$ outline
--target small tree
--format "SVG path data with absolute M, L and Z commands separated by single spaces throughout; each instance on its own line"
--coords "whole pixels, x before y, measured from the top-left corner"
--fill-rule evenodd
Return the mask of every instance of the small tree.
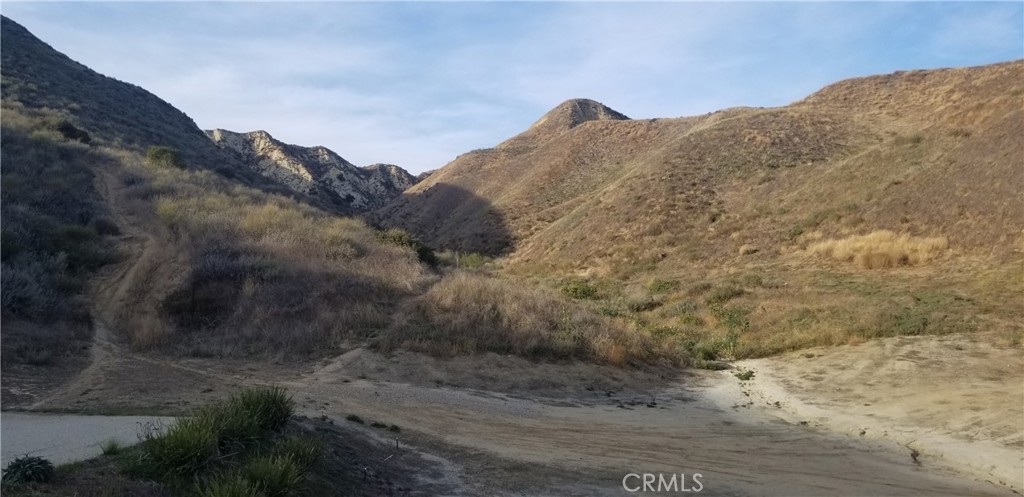
M 146 158 L 148 163 L 156 167 L 172 167 L 180 169 L 185 169 L 186 165 L 179 153 L 175 148 L 167 146 L 152 146 L 147 151 Z

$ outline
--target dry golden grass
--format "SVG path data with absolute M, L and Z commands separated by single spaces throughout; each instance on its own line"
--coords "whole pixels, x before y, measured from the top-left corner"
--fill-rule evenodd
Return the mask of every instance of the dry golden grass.
M 612 320 L 596 315 L 580 305 L 565 301 L 555 293 L 521 282 L 495 278 L 473 273 L 460 272 L 446 278 L 414 301 L 406 316 L 379 338 L 378 346 L 386 351 L 400 347 L 446 356 L 484 352 L 491 352 L 543 359 L 592 359 L 617 365 L 638 361 L 647 362 L 672 355 L 659 350 L 648 335 L 631 331 Z
M 886 230 L 878 230 L 866 235 L 857 235 L 842 239 L 818 242 L 808 248 L 808 253 L 824 255 L 840 261 L 854 262 L 863 269 L 880 269 L 897 267 L 922 265 L 940 256 L 949 246 L 946 237 L 915 237 L 908 234 L 899 234 Z
M 114 195 L 124 196 L 120 204 L 139 211 L 128 217 L 135 220 L 136 228 L 157 238 L 155 253 L 133 281 L 134 309 L 125 309 L 117 315 L 116 327 L 138 349 L 160 348 L 196 356 L 296 357 L 330 354 L 341 341 L 366 337 L 390 325 L 392 308 L 401 300 L 420 292 L 434 279 L 412 249 L 379 241 L 374 230 L 359 220 L 335 216 L 291 199 L 242 186 L 212 172 L 161 168 L 145 163 L 137 153 L 110 150 L 123 180 Z

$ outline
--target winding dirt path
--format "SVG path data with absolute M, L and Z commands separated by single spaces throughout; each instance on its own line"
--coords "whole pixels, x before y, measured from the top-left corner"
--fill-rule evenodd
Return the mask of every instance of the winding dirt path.
M 238 384 L 239 376 L 220 373 L 212 368 L 190 366 L 181 361 L 170 360 L 133 352 L 126 338 L 115 333 L 114 326 L 132 330 L 133 335 L 157 334 L 159 330 L 145 328 L 161 326 L 155 299 L 172 289 L 180 275 L 174 272 L 184 266 L 185 255 L 174 251 L 167 241 L 168 233 L 151 233 L 150 229 L 158 229 L 161 225 L 153 220 L 139 219 L 149 213 L 133 211 L 115 165 L 107 164 L 95 167 L 97 189 L 108 207 L 110 214 L 122 232 L 118 246 L 122 253 L 122 261 L 105 270 L 91 282 L 90 295 L 93 306 L 93 335 L 88 365 L 71 380 L 28 406 L 26 410 L 76 410 L 77 405 L 87 404 L 91 395 L 130 385 L 144 391 L 150 386 L 167 390 L 166 382 L 180 381 L 180 377 L 167 371 L 203 377 L 217 384 Z
M 911 456 L 911 450 L 888 440 L 863 440 L 817 431 L 797 423 L 790 424 L 773 415 L 774 406 L 753 403 L 730 372 L 706 372 L 656 392 L 651 406 L 646 398 L 624 397 L 599 391 L 587 396 L 555 403 L 489 392 L 392 383 L 354 378 L 345 374 L 345 366 L 333 363 L 285 385 L 295 392 L 307 414 L 329 416 L 341 424 L 348 413 L 398 426 L 425 435 L 436 443 L 484 453 L 502 460 L 549 468 L 562 468 L 577 479 L 560 482 L 561 488 L 542 487 L 518 492 L 533 495 L 625 495 L 621 479 L 629 473 L 701 474 L 705 495 L 848 495 L 852 496 L 957 495 L 1014 495 L 1011 489 L 962 477 L 939 459 Z M 501 494 L 501 485 L 488 490 Z M 529 481 L 530 473 L 516 476 Z

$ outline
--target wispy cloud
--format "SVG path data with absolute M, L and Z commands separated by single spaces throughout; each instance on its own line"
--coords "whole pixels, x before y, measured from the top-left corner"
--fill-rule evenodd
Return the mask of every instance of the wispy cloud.
M 635 118 L 693 115 L 733 105 L 783 105 L 840 78 L 903 69 L 979 64 L 1024 57 L 1024 6 L 1019 3 L 564 3 L 7 3 L 1 9 L 59 50 L 105 74 L 143 86 L 189 114 L 204 128 L 220 127 L 241 131 L 264 128 L 282 140 L 303 145 L 326 145 L 355 163 L 394 162 L 416 171 L 439 167 L 468 149 L 491 146 L 526 127 L 558 102 L 571 97 L 593 97 Z

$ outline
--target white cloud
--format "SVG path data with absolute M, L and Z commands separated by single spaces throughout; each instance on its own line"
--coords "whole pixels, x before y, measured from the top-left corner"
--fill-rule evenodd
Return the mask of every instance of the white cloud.
M 302 145 L 326 145 L 354 163 L 393 162 L 416 172 L 438 167 L 467 150 L 493 145 L 524 129 L 561 100 L 577 97 L 594 98 L 635 118 L 668 117 L 701 113 L 737 105 L 782 105 L 839 78 L 897 69 L 987 62 L 1021 52 L 1021 5 L 717 3 L 570 4 L 406 3 L 15 4 L 3 3 L 4 10 L 57 49 L 103 73 L 143 86 L 192 116 L 200 126 L 242 130 L 265 129 L 281 140 Z

